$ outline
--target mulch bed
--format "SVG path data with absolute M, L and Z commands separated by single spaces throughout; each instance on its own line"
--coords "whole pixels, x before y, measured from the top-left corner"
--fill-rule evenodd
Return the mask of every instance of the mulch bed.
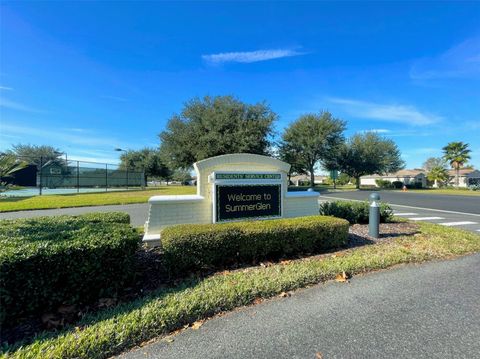
M 397 223 L 381 223 L 379 231 L 380 235 L 379 238 L 374 238 L 369 236 L 369 231 L 368 224 L 355 224 L 350 226 L 349 231 L 349 238 L 347 246 L 350 248 L 367 244 L 372 244 L 402 236 L 410 236 L 419 233 L 419 227 L 417 223 L 403 222 L 399 222 Z
M 166 272 L 163 264 L 161 252 L 158 248 L 141 248 L 136 252 L 137 262 L 137 279 L 134 285 L 126 289 L 115 298 L 102 298 L 92 305 L 80 307 L 76 306 L 62 306 L 56 310 L 38 317 L 24 318 L 21 323 L 15 323 L 12 327 L 2 328 L 0 342 L 12 343 L 22 339 L 32 338 L 35 334 L 45 330 L 53 330 L 60 329 L 68 325 L 73 325 L 86 314 L 127 302 L 143 296 L 151 291 L 172 285 L 184 280 L 186 278 L 170 278 Z M 368 235 L 368 225 L 355 224 L 350 226 L 349 231 L 348 243 L 345 247 L 335 249 L 326 253 L 311 256 L 307 254 L 287 259 L 291 260 L 305 260 L 329 256 L 333 253 L 360 246 L 369 245 L 388 240 L 401 236 L 408 236 L 419 232 L 417 224 L 405 222 L 399 223 L 386 223 L 380 225 L 380 238 L 373 238 Z M 267 266 L 272 265 L 276 262 L 266 261 L 247 264 L 234 264 L 226 270 L 242 270 L 251 266 Z M 191 277 L 203 277 L 218 271 L 212 268 L 201 272 L 191 273 Z M 279 262 L 286 259 L 280 259 Z

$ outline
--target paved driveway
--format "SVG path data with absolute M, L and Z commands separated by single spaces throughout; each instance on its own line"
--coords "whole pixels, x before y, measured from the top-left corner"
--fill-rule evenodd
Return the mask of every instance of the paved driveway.
M 121 355 L 122 359 L 148 358 L 318 358 L 317 353 L 321 353 L 321 358 L 477 358 L 480 352 L 480 304 L 478 297 L 480 290 L 480 277 L 477 272 L 480 265 L 480 254 L 449 261 L 405 266 L 352 279 L 350 284 L 330 283 L 298 291 L 290 297 L 273 299 L 258 305 L 242 309 L 208 321 L 198 330 L 189 329 L 175 336 L 172 344 L 161 340 Z

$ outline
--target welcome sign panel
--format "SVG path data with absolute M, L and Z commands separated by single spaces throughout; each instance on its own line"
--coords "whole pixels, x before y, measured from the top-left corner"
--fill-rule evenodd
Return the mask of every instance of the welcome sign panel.
M 281 184 L 271 184 L 265 185 L 259 184 L 251 185 L 216 185 L 216 222 L 239 219 L 277 217 L 281 216 Z

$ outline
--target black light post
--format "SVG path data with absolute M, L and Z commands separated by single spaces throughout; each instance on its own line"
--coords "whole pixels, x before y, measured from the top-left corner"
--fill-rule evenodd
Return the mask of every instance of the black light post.
M 126 188 L 128 191 L 128 161 L 126 161 Z M 122 152 L 128 153 L 126 152 L 128 151 L 120 148 L 115 148 L 115 151 Z

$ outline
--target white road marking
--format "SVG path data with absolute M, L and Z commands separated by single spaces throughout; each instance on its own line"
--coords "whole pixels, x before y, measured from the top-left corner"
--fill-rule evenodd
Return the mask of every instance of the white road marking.
M 480 232 L 480 229 L 475 230 L 478 232 Z
M 451 222 L 439 223 L 440 225 L 449 226 L 457 226 L 464 225 L 477 224 L 477 222 L 465 221 L 461 221 L 457 222 Z
M 397 216 L 411 216 L 418 215 L 418 213 L 400 213 L 402 212 L 398 213 L 394 212 L 394 215 Z
M 480 214 L 475 214 L 471 213 L 454 211 L 444 210 L 435 209 L 420 207 L 411 206 L 405 205 L 401 205 L 392 203 L 388 203 L 392 206 L 395 207 L 403 207 L 413 209 L 417 209 L 431 211 L 447 213 L 458 214 L 472 216 L 480 217 Z M 338 200 L 350 201 L 365 202 L 361 200 L 347 199 L 343 198 L 326 196 L 320 195 L 320 201 L 322 198 L 326 198 Z
M 429 220 L 442 220 L 446 218 L 440 217 L 413 217 L 411 218 L 407 218 L 410 220 L 418 221 Z

